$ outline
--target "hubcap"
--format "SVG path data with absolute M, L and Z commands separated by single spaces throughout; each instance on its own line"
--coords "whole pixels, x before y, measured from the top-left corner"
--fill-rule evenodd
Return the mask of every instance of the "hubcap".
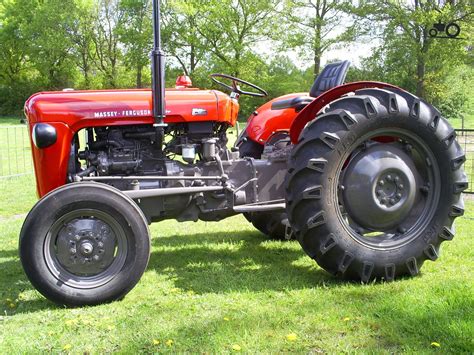
M 361 151 L 352 159 L 346 168 L 343 180 L 344 188 L 343 193 L 344 205 L 347 212 L 357 224 L 366 229 L 384 231 L 397 227 L 410 213 L 414 205 L 418 189 L 419 178 L 416 167 L 408 154 L 402 148 L 392 145 L 374 144 L 368 148 Z
M 103 211 L 92 209 L 79 209 L 64 215 L 53 224 L 47 236 L 44 248 L 45 260 L 51 272 L 58 280 L 75 288 L 93 288 L 104 284 L 113 279 L 122 268 L 125 263 L 128 251 L 126 234 L 116 219 Z
M 73 274 L 82 276 L 93 275 L 102 271 L 106 268 L 113 262 L 115 250 L 116 238 L 115 234 L 111 231 L 109 226 L 103 221 L 96 219 L 89 218 L 87 219 L 75 219 L 65 225 L 63 229 L 59 231 L 57 242 L 57 256 L 58 260 L 65 269 Z

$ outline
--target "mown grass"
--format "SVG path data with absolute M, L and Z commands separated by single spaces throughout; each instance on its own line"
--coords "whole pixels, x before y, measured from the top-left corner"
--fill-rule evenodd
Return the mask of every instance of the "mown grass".
M 243 352 L 323 352 L 336 353 L 360 351 L 378 353 L 420 352 L 469 353 L 474 349 L 474 327 L 473 323 L 474 299 L 472 272 L 474 264 L 474 245 L 471 236 L 474 225 L 473 203 L 467 203 L 467 218 L 459 219 L 456 239 L 443 245 L 441 260 L 424 265 L 421 276 L 390 283 L 375 283 L 368 285 L 338 281 L 322 270 L 303 254 L 297 242 L 270 242 L 239 216 L 217 223 L 180 223 L 168 221 L 152 225 L 152 253 L 148 269 L 136 288 L 122 301 L 100 306 L 77 309 L 64 309 L 49 302 L 33 289 L 23 272 L 17 254 L 17 241 L 23 218 L 34 202 L 34 182 L 32 177 L 25 177 L 0 186 L 1 205 L 0 232 L 0 353 L 61 352 L 82 353 L 181 352 L 218 353 Z

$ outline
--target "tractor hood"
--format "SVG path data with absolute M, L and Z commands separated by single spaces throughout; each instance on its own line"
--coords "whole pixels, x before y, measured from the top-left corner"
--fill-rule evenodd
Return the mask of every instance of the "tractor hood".
M 25 112 L 30 124 L 41 122 L 60 122 L 65 124 L 75 131 L 85 127 L 111 125 L 150 124 L 154 122 L 152 116 L 152 94 L 150 90 L 109 90 L 105 91 L 79 91 L 45 92 L 33 95 L 25 104 Z M 239 104 L 224 93 L 212 90 L 182 89 L 177 90 L 169 89 L 166 93 L 166 123 L 179 123 L 207 121 L 225 122 L 234 126 L 237 119 Z

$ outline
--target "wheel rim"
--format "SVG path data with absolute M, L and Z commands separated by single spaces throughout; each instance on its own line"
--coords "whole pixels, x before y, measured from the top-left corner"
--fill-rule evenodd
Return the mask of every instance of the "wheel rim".
M 365 135 L 355 144 L 356 148 L 346 154 L 341 160 L 337 175 L 337 212 L 342 225 L 354 240 L 374 249 L 386 249 L 397 248 L 417 238 L 428 225 L 435 212 L 440 193 L 440 172 L 436 158 L 426 143 L 419 137 L 405 130 L 392 128 L 378 130 Z
M 128 244 L 125 232 L 117 220 L 105 212 L 94 209 L 80 209 L 68 213 L 57 220 L 48 231 L 45 241 L 43 250 L 46 263 L 50 271 L 56 279 L 72 287 L 85 289 L 99 287 L 111 281 L 120 271 L 124 266 L 127 255 Z

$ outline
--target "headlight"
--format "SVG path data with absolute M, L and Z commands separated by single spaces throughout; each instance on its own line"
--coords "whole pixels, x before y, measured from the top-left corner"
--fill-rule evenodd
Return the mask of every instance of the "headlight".
M 56 129 L 52 126 L 48 124 L 43 123 L 39 123 L 34 125 L 32 133 L 32 139 L 35 146 L 41 149 L 46 148 L 54 144 L 57 140 L 57 134 Z

